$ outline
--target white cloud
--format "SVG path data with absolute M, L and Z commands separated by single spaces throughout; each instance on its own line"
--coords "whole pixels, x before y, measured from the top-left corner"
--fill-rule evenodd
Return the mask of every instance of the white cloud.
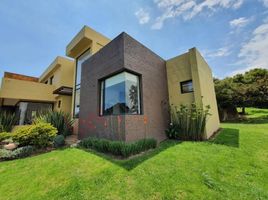
M 242 59 L 240 63 L 245 65 L 245 68 L 234 71 L 232 74 L 242 73 L 251 69 L 256 68 L 264 68 L 268 69 L 268 22 L 264 22 L 264 23 L 256 28 L 252 33 L 252 37 L 250 40 L 243 44 L 240 50 L 238 57 Z
M 231 52 L 229 47 L 223 47 L 221 48 L 220 48 L 216 50 L 212 51 L 208 51 L 205 53 L 205 57 L 209 58 L 222 57 L 228 56 L 232 53 Z
M 260 0 L 262 1 L 264 6 L 267 7 L 268 7 L 268 0 Z
M 167 19 L 176 17 L 181 16 L 184 20 L 188 20 L 205 11 L 209 11 L 210 14 L 217 11 L 218 9 L 222 8 L 229 9 L 227 8 L 237 9 L 242 5 L 243 1 L 244 0 L 204 0 L 200 1 L 192 0 L 156 0 L 154 1 L 159 9 L 162 10 L 162 15 L 156 18 L 155 22 L 152 26 L 152 29 L 161 29 L 164 23 Z
M 139 9 L 139 10 L 135 12 L 135 16 L 137 17 L 140 24 L 145 24 L 149 22 L 150 18 L 150 17 L 149 13 L 142 8 Z
M 234 19 L 231 21 L 229 23 L 232 28 L 240 28 L 246 26 L 251 20 L 250 18 L 240 17 L 241 18 Z

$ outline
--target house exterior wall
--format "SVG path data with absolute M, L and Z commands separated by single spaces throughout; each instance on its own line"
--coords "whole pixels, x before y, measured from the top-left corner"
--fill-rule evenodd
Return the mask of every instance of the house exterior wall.
M 82 67 L 81 92 L 79 127 L 79 138 L 93 136 L 115 140 L 132 141 L 148 137 L 154 137 L 160 141 L 164 139 L 165 135 L 164 131 L 167 127 L 169 122 L 168 111 L 165 107 L 168 103 L 168 97 L 166 77 L 165 61 L 138 42 L 123 32 L 115 39 L 107 45 L 100 51 L 87 60 Z M 129 70 L 141 75 L 142 89 L 141 87 L 142 115 L 137 115 L 99 116 L 99 107 L 100 95 L 99 80 L 123 70 Z
M 168 82 L 169 98 L 169 102 L 171 107 L 175 106 L 179 107 L 182 103 L 188 105 L 194 102 L 200 105 L 204 106 L 208 105 L 211 107 L 210 111 L 211 115 L 208 118 L 205 130 L 207 139 L 215 132 L 219 129 L 220 125 L 215 92 L 212 73 L 210 68 L 196 48 L 192 48 L 186 53 L 171 59 L 167 61 L 167 72 Z M 194 92 L 188 93 L 182 93 L 180 90 L 180 82 L 186 81 L 191 79 L 193 83 Z
M 169 96 L 169 104 L 174 106 L 178 106 L 178 108 L 181 104 L 185 104 L 189 105 L 195 101 L 194 94 L 195 93 L 186 93 L 182 94 L 180 86 L 180 82 L 186 81 L 188 80 L 192 80 L 192 73 L 190 65 L 189 55 L 190 54 L 186 53 L 171 59 L 167 60 L 166 64 L 167 72 L 167 77 Z
M 215 132 L 219 129 L 220 125 L 218 110 L 217 105 L 215 91 L 214 87 L 213 76 L 210 68 L 204 59 L 201 55 L 196 48 L 194 48 L 189 50 L 190 59 L 191 67 L 193 78 L 193 80 L 195 100 L 197 103 L 201 103 L 205 106 L 209 105 L 210 107 L 210 112 L 211 116 L 209 116 L 207 122 L 206 127 L 205 129 L 207 138 L 211 137 Z
M 54 98 L 53 92 L 55 88 L 54 86 L 36 82 L 7 78 L 3 78 L 2 81 L 0 93 L 0 98 L 7 99 L 17 99 L 27 101 L 27 100 L 32 101 L 40 101 L 51 102 L 55 101 L 55 96 Z

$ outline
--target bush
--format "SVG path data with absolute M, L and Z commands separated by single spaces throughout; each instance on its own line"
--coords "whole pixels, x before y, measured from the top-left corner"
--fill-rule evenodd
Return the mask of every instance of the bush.
M 16 117 L 15 113 L 11 113 L 6 111 L 0 111 L 0 132 L 9 132 L 11 131 L 13 126 L 15 125 L 17 121 L 17 117 Z
M 205 139 L 205 129 L 207 118 L 210 114 L 209 112 L 210 108 L 210 106 L 206 106 L 204 110 L 203 106 L 198 106 L 197 104 L 193 103 L 190 107 L 183 105 L 181 105 L 179 109 L 176 107 L 172 107 L 171 110 L 171 117 L 172 121 L 171 125 L 168 130 L 166 130 L 167 137 L 171 138 L 172 139 L 176 139 L 189 140 L 200 141 Z
M 65 139 L 63 135 L 58 135 L 54 138 L 53 143 L 54 147 L 57 148 L 64 146 L 65 142 Z
M 128 143 L 119 141 L 112 141 L 104 139 L 101 139 L 89 137 L 90 138 L 85 139 L 80 142 L 79 146 L 96 150 L 100 152 L 106 153 L 110 153 L 117 156 L 129 157 L 130 156 L 156 147 L 158 142 L 154 139 L 143 139 L 132 143 Z
M 52 126 L 51 124 L 45 123 L 39 123 L 37 124 L 31 125 L 18 128 L 14 133 L 12 137 L 14 141 L 19 143 L 20 145 L 21 146 L 32 145 L 38 148 L 43 148 L 48 146 L 53 140 L 57 133 L 57 129 Z
M 0 142 L 2 142 L 4 140 L 11 138 L 12 134 L 11 136 L 11 133 L 3 132 L 1 133 L 0 134 Z
M 0 149 L 0 160 L 10 160 L 14 159 L 27 157 L 31 155 L 34 151 L 34 147 L 30 146 L 26 146 L 18 148 L 13 151 L 2 149 Z
M 73 130 L 73 125 L 74 121 L 71 116 L 70 114 L 65 113 L 61 111 L 59 112 L 50 111 L 42 114 L 34 120 L 34 123 L 38 123 L 42 122 L 45 123 L 49 123 L 54 126 L 58 130 L 58 134 L 61 135 L 67 136 L 72 134 Z

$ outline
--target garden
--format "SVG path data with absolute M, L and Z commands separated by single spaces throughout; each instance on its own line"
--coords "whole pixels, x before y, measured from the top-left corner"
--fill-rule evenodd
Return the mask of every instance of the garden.
M 237 122 L 221 123 L 222 131 L 212 140 L 202 142 L 169 140 L 160 143 L 158 147 L 141 155 L 127 159 L 115 159 L 108 155 L 92 150 L 85 151 L 79 148 L 67 148 L 59 149 L 46 153 L 22 159 L 0 162 L 0 199 L 6 200 L 25 199 L 100 199 L 268 199 L 268 137 L 267 133 L 268 127 L 268 109 L 246 108 L 246 120 Z

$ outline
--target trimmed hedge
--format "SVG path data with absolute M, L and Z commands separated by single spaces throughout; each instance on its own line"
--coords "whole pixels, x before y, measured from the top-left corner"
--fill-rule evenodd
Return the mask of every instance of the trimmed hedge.
M 106 153 L 110 153 L 117 156 L 128 157 L 135 154 L 154 148 L 157 146 L 157 141 L 154 139 L 144 139 L 136 141 L 137 142 L 128 143 L 120 141 L 112 141 L 104 139 L 101 139 L 90 137 L 83 140 L 79 143 L 79 146 L 85 148 L 93 149 L 100 152 Z
M 2 142 L 4 140 L 8 139 L 12 137 L 11 133 L 3 132 L 1 133 L 0 134 L 0 142 Z
M 57 129 L 52 126 L 51 124 L 45 123 L 40 123 L 32 125 L 26 126 L 25 126 L 18 128 L 12 135 L 12 137 L 13 141 L 18 142 L 20 146 L 24 146 L 31 145 L 38 148 L 43 148 L 49 146 L 51 142 L 52 143 L 54 138 L 57 134 Z
M 63 147 L 65 144 L 65 139 L 63 135 L 58 135 L 54 138 L 53 143 L 54 147 L 57 148 Z

